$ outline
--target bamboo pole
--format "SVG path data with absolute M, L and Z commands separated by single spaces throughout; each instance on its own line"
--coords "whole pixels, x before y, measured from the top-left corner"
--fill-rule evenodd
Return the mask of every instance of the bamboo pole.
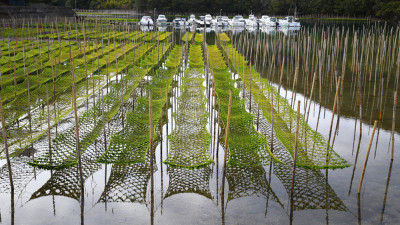
M 69 35 L 71 31 L 72 30 L 69 30 L 68 35 L 69 42 L 69 46 L 70 62 L 71 66 L 72 80 L 73 104 L 74 112 L 75 123 L 76 143 L 76 147 L 78 158 L 78 166 L 80 179 L 80 183 L 82 187 L 83 187 L 83 181 L 84 183 L 83 177 L 82 164 L 81 157 L 81 153 L 79 135 L 79 120 L 77 112 L 76 95 L 75 80 L 74 65 L 74 61 L 72 57 L 70 40 Z M 81 190 L 81 196 L 83 199 L 84 192 L 83 188 Z
M 150 166 L 151 184 L 151 194 L 155 193 L 154 192 L 154 186 L 153 167 L 153 132 L 153 128 L 152 109 L 152 90 L 149 90 L 149 129 L 150 135 L 149 139 L 150 143 Z
M 395 125 L 396 121 L 395 119 L 397 104 L 397 100 L 398 84 L 399 80 L 400 66 L 400 60 L 398 63 L 398 69 L 396 77 L 396 89 L 394 93 L 393 113 L 392 122 L 392 129 L 391 138 L 392 142 L 391 155 L 391 160 L 395 159 L 394 158 L 394 141 Z
M 329 136 L 327 144 L 327 149 L 329 149 L 330 142 L 331 138 L 333 123 L 334 119 L 336 106 L 337 104 L 337 100 L 339 92 L 339 88 L 341 83 L 341 79 L 338 79 L 338 83 L 337 84 L 335 97 L 334 101 L 334 105 L 332 111 L 332 115 L 330 127 Z
M 271 87 L 271 152 L 273 152 L 273 146 L 274 130 L 274 106 L 273 108 L 274 98 L 273 87 Z
M 292 179 L 291 188 L 290 199 L 291 203 L 290 212 L 290 221 L 292 224 L 293 218 L 293 204 L 294 188 L 295 184 L 296 166 L 297 160 L 298 142 L 299 127 L 300 115 L 300 107 L 301 103 L 300 100 L 298 101 L 297 112 L 296 128 L 295 139 L 295 148 L 293 165 L 292 174 Z
M 358 188 L 358 194 L 360 194 L 362 186 L 363 178 L 364 180 L 365 171 L 367 164 L 371 147 L 375 132 L 376 127 L 378 123 L 378 120 L 375 120 L 373 129 L 369 143 L 367 152 L 365 161 L 363 167 L 361 176 Z
M 309 102 L 307 106 L 308 106 L 307 114 L 306 119 L 306 123 L 308 123 L 310 109 L 313 93 L 314 87 L 316 76 L 316 72 L 314 72 L 313 80 L 312 85 L 310 96 Z
M 229 102 L 228 109 L 227 121 L 226 125 L 225 134 L 225 146 L 224 159 L 223 168 L 222 185 L 222 195 L 224 195 L 225 182 L 226 172 L 226 163 L 228 147 L 229 131 L 230 118 L 231 114 L 232 96 L 232 90 L 230 90 Z
M 47 113 L 47 117 L 48 139 L 48 143 L 50 159 L 51 161 L 51 154 L 52 156 L 51 149 L 51 135 L 50 130 L 51 132 L 50 127 L 50 119 L 49 102 L 49 98 L 48 83 L 46 83 L 46 97 Z
M 0 97 L 0 109 L 2 128 L 3 138 L 5 150 L 8 170 L 9 179 L 10 183 L 10 187 L 12 195 L 13 197 L 14 193 L 14 188 L 12 172 L 11 164 L 10 159 L 8 147 L 7 136 L 6 127 L 5 122 L 1 96 Z
M 160 116 L 161 114 L 160 123 L 160 133 L 161 139 L 162 141 L 163 129 L 163 106 L 162 108 L 163 102 L 163 95 L 162 88 L 160 88 L 161 103 L 160 110 Z

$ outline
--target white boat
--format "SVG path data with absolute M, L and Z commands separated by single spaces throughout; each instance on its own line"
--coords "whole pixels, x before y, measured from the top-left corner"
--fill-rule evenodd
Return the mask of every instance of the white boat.
M 195 15 L 193 14 L 191 14 L 188 21 L 188 23 L 191 27 L 193 24 L 197 24 Z
M 139 24 L 139 25 L 144 26 L 153 26 L 154 22 L 153 24 L 153 21 L 150 16 L 143 16 L 140 21 Z
M 226 16 L 222 16 L 222 20 L 223 26 L 228 26 L 229 24 L 230 19 Z
M 145 25 L 141 25 L 140 28 L 140 29 L 142 32 L 146 32 L 153 31 L 154 27 L 154 26 Z
M 188 25 L 186 22 L 186 20 L 187 19 L 178 17 L 173 20 L 173 24 L 175 28 L 179 28 L 183 27 L 182 28 Z
M 297 22 L 295 18 L 293 16 L 290 16 L 286 17 L 284 19 L 280 19 L 279 21 L 279 25 L 283 27 L 301 27 L 300 22 Z
M 261 23 L 263 27 L 277 27 L 279 26 L 279 22 L 278 21 L 275 17 L 270 17 L 265 15 L 264 14 L 260 20 L 260 24 Z
M 214 26 L 223 27 L 224 25 L 222 18 L 222 16 L 218 16 L 214 19 L 212 19 L 212 25 Z
M 250 14 L 248 19 L 245 20 L 245 22 L 246 26 L 251 27 L 258 27 L 258 22 L 256 17 L 252 14 Z
M 235 16 L 232 20 L 229 21 L 229 25 L 232 27 L 243 27 L 245 26 L 245 22 L 244 18 L 240 15 Z
M 158 17 L 156 21 L 157 25 L 162 26 L 162 25 L 166 25 L 167 23 L 167 17 L 166 19 L 165 15 L 158 15 Z
M 207 26 L 211 26 L 212 22 L 212 16 L 209 14 L 208 14 L 204 17 L 204 21 L 206 25 Z
M 205 16 L 200 16 L 198 20 L 196 20 L 197 26 L 201 28 L 204 28 L 205 20 Z

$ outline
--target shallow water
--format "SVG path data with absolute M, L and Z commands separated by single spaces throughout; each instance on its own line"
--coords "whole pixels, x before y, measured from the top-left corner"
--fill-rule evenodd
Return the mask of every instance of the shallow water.
M 84 203 L 80 204 L 80 189 L 76 167 L 55 171 L 36 169 L 26 164 L 30 159 L 25 156 L 17 157 L 12 159 L 16 191 L 14 201 L 15 209 L 12 209 L 11 197 L 8 184 L 6 164 L 5 160 L 0 160 L 0 224 L 10 224 L 13 219 L 18 224 L 182 224 L 288 224 L 290 220 L 290 190 L 292 169 L 289 165 L 272 164 L 257 168 L 228 167 L 223 203 L 221 197 L 223 147 L 218 145 L 219 151 L 213 155 L 214 163 L 206 167 L 194 170 L 171 167 L 161 162 L 167 157 L 167 126 L 169 134 L 173 131 L 172 123 L 163 126 L 163 139 L 155 146 L 154 195 L 151 195 L 149 167 L 146 163 L 123 166 L 100 164 L 94 160 L 103 153 L 102 143 L 94 143 L 83 155 L 83 165 L 85 182 Z M 352 165 L 348 168 L 332 170 L 313 170 L 298 168 L 294 199 L 295 206 L 293 224 L 400 224 L 400 165 L 398 160 L 400 156 L 400 132 L 395 132 L 395 149 L 394 162 L 390 161 L 391 137 L 391 126 L 384 125 L 376 131 L 372 146 L 361 193 L 358 197 L 357 190 L 373 126 L 373 120 L 363 120 L 361 137 L 359 120 L 356 119 L 357 113 L 351 110 L 341 116 L 333 149 Z M 318 131 L 327 139 L 330 127 L 334 92 L 330 94 L 330 100 L 322 105 Z M 309 124 L 314 129 L 317 125 L 320 103 L 312 101 Z M 280 95 L 291 97 L 291 92 L 285 85 Z M 343 108 L 352 104 L 349 96 L 344 96 Z M 301 86 L 297 94 L 297 99 L 305 102 Z M 213 45 L 214 34 L 210 32 L 206 41 Z M 385 113 L 383 121 L 391 121 L 392 113 Z M 169 116 L 171 121 L 172 110 L 170 107 Z M 117 119 L 113 126 L 119 126 Z M 274 77 L 274 86 L 278 78 Z M 300 112 L 304 115 L 304 106 Z M 276 143 L 277 150 L 281 147 Z M 387 108 L 392 108 L 388 102 Z M 400 110 L 397 110 L 398 119 Z

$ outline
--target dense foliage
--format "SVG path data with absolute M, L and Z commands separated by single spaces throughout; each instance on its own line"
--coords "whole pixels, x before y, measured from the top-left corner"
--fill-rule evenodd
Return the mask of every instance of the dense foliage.
M 324 15 L 358 17 L 376 17 L 391 20 L 400 20 L 400 0 L 231 0 L 214 0 L 216 1 L 206 0 L 191 1 L 181 0 L 88 0 L 31 0 L 26 3 L 46 3 L 61 6 L 67 6 L 80 9 L 137 9 L 141 11 L 151 11 L 156 8 L 157 12 L 170 13 L 203 13 L 207 12 L 216 15 L 220 13 L 225 14 L 247 14 L 251 12 L 258 14 L 265 14 L 282 15 L 293 14 L 296 7 L 299 15 Z M 6 4 L 9 1 L 0 1 Z

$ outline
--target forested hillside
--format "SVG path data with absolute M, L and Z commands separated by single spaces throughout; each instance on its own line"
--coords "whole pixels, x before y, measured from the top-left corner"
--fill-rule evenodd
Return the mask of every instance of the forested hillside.
M 219 14 L 221 9 L 222 14 L 248 14 L 250 10 L 258 14 L 265 14 L 282 15 L 293 14 L 296 7 L 299 15 L 321 15 L 319 14 L 355 17 L 373 17 L 382 18 L 390 20 L 400 20 L 400 0 L 199 0 L 195 1 L 191 0 L 76 0 L 76 6 L 80 9 L 137 9 L 141 11 L 157 9 L 157 12 L 168 12 L 185 13 L 208 12 L 214 15 Z M 75 7 L 75 0 L 34 0 L 29 2 L 50 2 L 54 5 L 58 5 Z

